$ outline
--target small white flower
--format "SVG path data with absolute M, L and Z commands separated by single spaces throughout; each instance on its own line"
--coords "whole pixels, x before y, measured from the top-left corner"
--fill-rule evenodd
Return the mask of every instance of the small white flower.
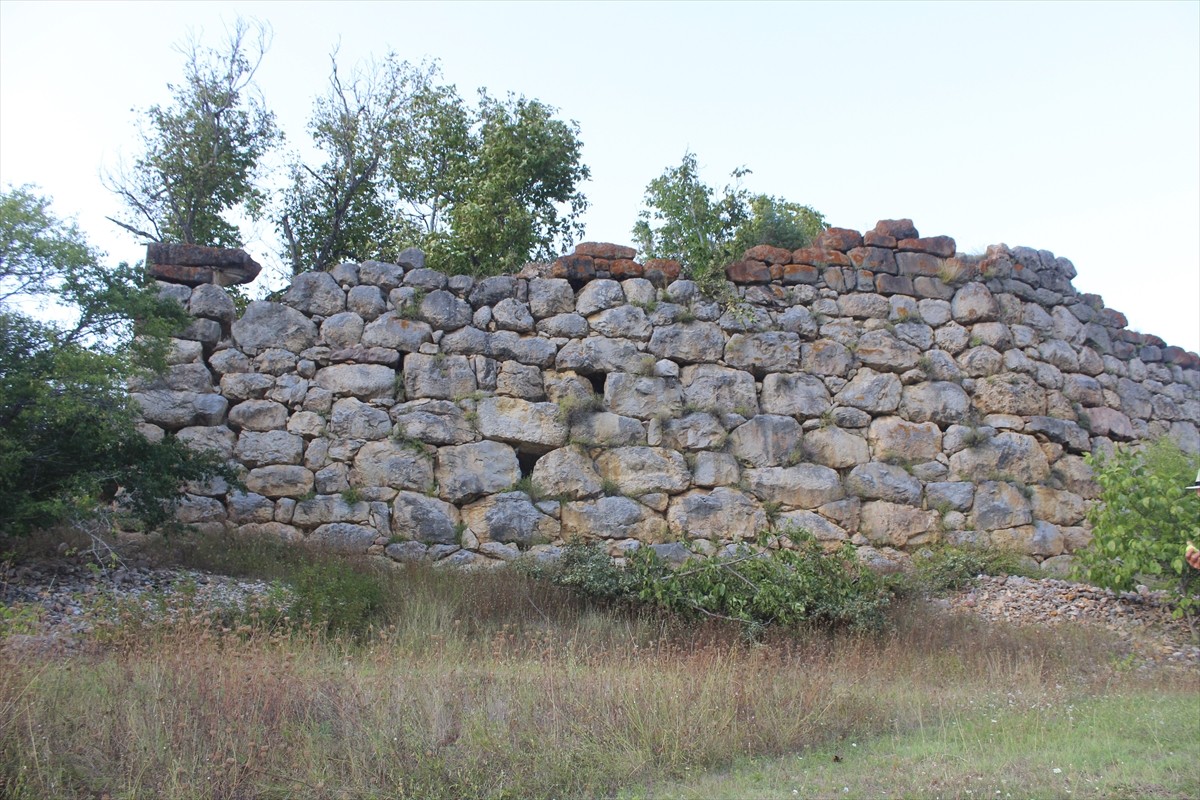
M 1061 769 L 1056 767 L 1057 768 L 1053 768 L 1052 772 L 1055 774 L 1061 774 L 1062 770 Z

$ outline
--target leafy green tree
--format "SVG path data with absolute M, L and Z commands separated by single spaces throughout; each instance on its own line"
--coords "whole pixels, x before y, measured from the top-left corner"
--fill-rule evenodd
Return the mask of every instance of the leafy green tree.
M 646 187 L 643 209 L 633 229 L 634 242 L 645 257 L 676 259 L 684 265 L 689 275 L 711 294 L 717 293 L 724 280 L 722 268 L 753 246 L 765 244 L 792 249 L 807 246 L 826 226 L 823 216 L 809 207 L 764 194 L 753 194 L 739 184 L 741 179 L 751 171 L 741 167 L 730 174 L 734 181 L 719 192 L 699 179 L 696 155 L 687 151 L 678 167 L 669 168 Z
M 179 49 L 185 60 L 184 82 L 168 85 L 175 99 L 169 107 L 154 105 L 147 111 L 147 127 L 141 130 L 143 152 L 131 168 L 108 176 L 106 182 L 127 207 L 124 217 L 109 219 L 132 234 L 154 241 L 168 241 L 230 247 L 241 246 L 239 229 L 226 215 L 237 210 L 256 220 L 260 215 L 265 198 L 254 183 L 261 160 L 280 138 L 273 116 L 253 93 L 253 80 L 268 45 L 269 29 L 238 20 L 221 50 L 204 48 L 194 38 Z M 252 32 L 257 41 L 249 42 Z
M 475 274 L 491 274 L 515 269 L 531 258 L 550 260 L 567 248 L 584 231 L 578 220 L 588 203 L 577 185 L 589 177 L 589 169 L 580 163 L 581 149 L 577 126 L 554 118 L 555 109 L 541 102 L 511 95 L 502 102 L 481 91 L 469 156 L 461 171 L 463 177 L 449 210 L 445 251 L 451 271 Z
M 680 166 L 669 168 L 647 185 L 643 207 L 633 231 L 634 242 L 645 257 L 674 259 L 683 263 L 691 277 L 698 278 L 714 271 L 732 259 L 733 252 L 730 245 L 738 230 L 749 218 L 749 192 L 738 184 L 728 185 L 719 193 L 700 179 L 696 156 L 689 151 L 685 153 Z M 730 175 L 738 182 L 749 171 L 740 167 Z
M 311 139 L 325 159 L 314 167 L 295 157 L 289 167 L 291 184 L 284 197 L 278 226 L 287 246 L 284 255 L 294 274 L 309 270 L 326 270 L 343 260 L 392 257 L 402 236 L 400 222 L 387 192 L 388 166 L 397 137 L 406 141 L 415 136 L 408 128 L 424 123 L 423 109 L 415 109 L 419 97 L 427 95 L 436 67 L 416 68 L 390 54 L 383 62 L 355 70 L 345 81 L 339 73 L 336 52 L 331 55 L 331 73 L 327 92 L 317 99 L 309 127 Z
M 0 241 L 0 286 L 6 287 L 0 307 L 0 533 L 16 534 L 94 512 L 99 502 L 119 497 L 127 511 L 153 525 L 167 518 L 181 481 L 228 473 L 210 456 L 196 454 L 171 436 L 155 444 L 138 432 L 123 382 L 134 370 L 163 365 L 168 333 L 181 327 L 187 316 L 177 303 L 161 300 L 153 290 L 140 285 L 140 271 L 125 265 L 106 269 L 74 226 L 56 219 L 48 210 L 50 201 L 23 187 L 0 194 L 0 231 L 20 230 L 21 235 Z M 75 312 L 69 323 L 40 322 L 13 308 L 12 300 L 47 297 Z M 22 276 L 34 268 L 40 272 L 37 283 Z
M 316 167 L 296 160 L 292 167 L 292 185 L 279 220 L 293 272 L 329 268 L 342 259 L 389 258 L 406 244 L 425 248 L 431 264 L 449 272 L 491 274 L 518 267 L 532 257 L 551 258 L 583 232 L 578 221 L 587 204 L 578 186 L 590 173 L 580 162 L 581 148 L 576 125 L 555 119 L 553 107 L 521 97 L 498 101 L 481 91 L 477 108 L 469 108 L 453 86 L 440 85 L 437 64 L 413 66 L 391 54 L 382 63 L 369 65 L 343 84 L 335 62 L 329 92 L 318 101 L 309 132 L 326 159 Z
M 1092 544 L 1078 554 L 1080 576 L 1093 583 L 1118 590 L 1131 590 L 1139 581 L 1166 582 L 1180 616 L 1184 616 L 1192 626 L 1200 605 L 1196 580 L 1200 573 L 1185 563 L 1183 556 L 1187 539 L 1200 539 L 1200 499 L 1183 488 L 1192 481 L 1200 464 L 1200 457 L 1186 454 L 1166 436 L 1145 446 L 1120 448 L 1110 457 L 1087 456 L 1101 490 L 1099 501 L 1088 514 L 1094 531 Z

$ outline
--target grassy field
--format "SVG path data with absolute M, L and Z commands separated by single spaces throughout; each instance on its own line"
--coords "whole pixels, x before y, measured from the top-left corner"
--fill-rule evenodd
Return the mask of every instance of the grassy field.
M 1200 797 L 1200 689 L 1196 673 L 1138 668 L 1109 634 L 1085 628 L 1019 629 L 942 616 L 916 603 L 897 604 L 885 633 L 774 632 L 750 642 L 732 625 L 686 623 L 654 614 L 593 607 L 548 584 L 509 571 L 451 575 L 431 569 L 400 569 L 379 573 L 356 567 L 352 576 L 377 590 L 368 628 L 345 633 L 281 618 L 295 611 L 271 606 L 246 614 L 186 614 L 170 625 L 154 621 L 144 608 L 111 609 L 117 620 L 98 631 L 96 645 L 73 658 L 0 655 L 0 798 L 378 798 L 1169 797 Z M 317 585 L 315 605 L 339 614 L 338 594 L 362 591 L 342 574 Z M 204 565 L 251 572 L 268 564 L 261 556 L 208 555 Z M 275 565 L 279 577 L 297 578 L 297 564 Z

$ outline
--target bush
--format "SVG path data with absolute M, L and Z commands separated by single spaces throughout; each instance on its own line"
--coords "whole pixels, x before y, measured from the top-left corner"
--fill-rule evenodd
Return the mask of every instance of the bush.
M 382 583 L 379 577 L 344 560 L 329 556 L 329 560 L 315 561 L 299 569 L 290 581 L 296 597 L 289 610 L 293 619 L 329 634 L 345 634 L 357 637 L 367 633 L 383 608 L 384 598 Z
M 1093 506 L 1088 517 L 1093 527 L 1093 542 L 1078 554 L 1078 574 L 1089 582 L 1117 590 L 1132 590 L 1139 581 L 1165 586 L 1176 606 L 1176 616 L 1187 618 L 1190 626 L 1200 607 L 1194 581 L 1200 573 L 1186 564 L 1183 557 L 1187 540 L 1200 538 L 1200 498 L 1185 490 L 1200 466 L 1200 457 L 1185 454 L 1173 441 L 1164 437 L 1145 446 L 1120 448 L 1110 457 L 1087 457 L 1101 488 L 1100 502 Z
M 935 594 L 956 590 L 973 584 L 979 575 L 1016 575 L 1031 576 L 1035 574 L 1016 552 L 1009 550 L 969 547 L 940 546 L 920 551 L 912 560 L 913 571 L 901 581 L 903 588 L 913 591 Z
M 650 548 L 640 548 L 629 557 L 627 568 L 617 567 L 601 549 L 581 544 L 568 545 L 560 562 L 547 574 L 555 583 L 601 601 L 646 605 L 690 618 L 708 617 L 737 623 L 753 635 L 772 625 L 792 627 L 804 624 L 867 630 L 883 628 L 890 593 L 876 574 L 858 562 L 851 547 L 829 555 L 808 532 L 787 531 L 796 549 L 761 552 L 745 544 L 733 555 L 690 562 L 682 568 L 674 571 Z

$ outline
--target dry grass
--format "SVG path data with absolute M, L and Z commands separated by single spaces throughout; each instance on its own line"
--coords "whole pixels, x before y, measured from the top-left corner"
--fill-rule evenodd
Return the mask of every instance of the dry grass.
M 89 654 L 68 658 L 0 657 L 0 797 L 115 798 L 465 798 L 610 797 L 627 788 L 682 780 L 745 761 L 922 729 L 1007 693 L 1056 705 L 1123 690 L 1195 692 L 1194 676 L 1119 670 L 1121 650 L 1106 635 L 1084 630 L 1020 630 L 930 616 L 916 605 L 899 609 L 891 632 L 872 637 L 821 633 L 777 634 L 749 644 L 732 628 L 710 625 L 684 627 L 661 617 L 587 607 L 561 591 L 508 571 L 453 575 L 427 569 L 396 570 L 384 579 L 387 605 L 379 627 L 354 640 L 269 626 L 260 620 L 217 624 L 196 614 L 170 626 L 151 624 L 131 611 Z

